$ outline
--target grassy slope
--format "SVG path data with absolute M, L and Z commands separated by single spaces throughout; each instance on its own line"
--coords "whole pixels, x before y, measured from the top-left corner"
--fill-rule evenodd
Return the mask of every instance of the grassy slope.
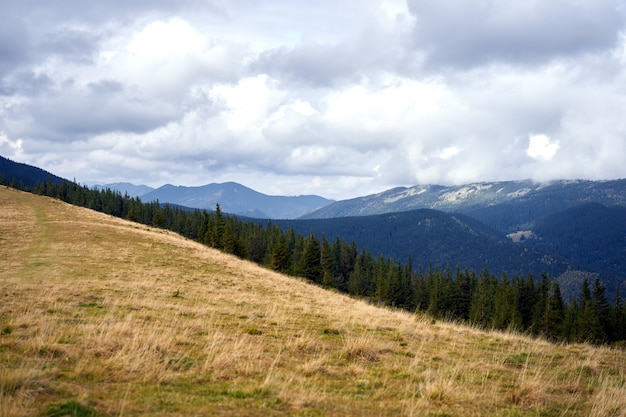
M 587 345 L 560 346 L 511 334 L 487 332 L 443 322 L 433 323 L 426 317 L 375 307 L 266 270 L 215 251 L 168 232 L 135 224 L 0 186 L 0 415 L 57 415 L 74 407 L 76 415 L 208 415 L 420 415 L 535 415 L 625 416 L 626 410 L 626 353 Z

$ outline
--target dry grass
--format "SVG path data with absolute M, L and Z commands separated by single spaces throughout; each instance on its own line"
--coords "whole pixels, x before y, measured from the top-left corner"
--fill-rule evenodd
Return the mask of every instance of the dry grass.
M 53 415 L 74 406 L 74 415 L 130 416 L 139 415 L 191 415 L 474 416 L 623 416 L 626 409 L 626 352 L 585 345 L 560 346 L 510 333 L 486 332 L 445 322 L 433 323 L 428 317 L 375 307 L 266 270 L 212 250 L 168 232 L 131 223 L 47 199 L 0 187 L 0 416 Z

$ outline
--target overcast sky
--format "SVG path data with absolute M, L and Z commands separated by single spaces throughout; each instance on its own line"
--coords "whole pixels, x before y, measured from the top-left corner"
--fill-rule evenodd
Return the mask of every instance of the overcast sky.
M 82 0 L 0 0 L 0 154 L 15 161 L 39 166 L 57 175 L 83 183 L 129 182 L 157 187 L 167 183 L 187 186 L 234 180 L 264 193 L 285 195 L 314 194 L 341 199 L 382 191 L 398 185 L 449 184 L 530 178 L 540 181 L 561 178 L 610 179 L 626 177 L 626 6 L 623 0 L 323 0 L 302 2 L 282 0 L 115 0 L 86 2 Z

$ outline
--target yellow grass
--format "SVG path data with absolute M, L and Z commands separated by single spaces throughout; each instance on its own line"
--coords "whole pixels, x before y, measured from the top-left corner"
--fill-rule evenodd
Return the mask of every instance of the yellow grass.
M 168 232 L 131 223 L 48 199 L 0 187 L 0 416 L 58 415 L 73 406 L 75 415 L 127 416 L 144 415 L 171 415 L 434 416 L 626 416 L 626 352 L 583 345 L 562 346 L 509 333 L 487 332 L 446 322 L 433 322 L 429 317 L 372 306 L 230 257 Z

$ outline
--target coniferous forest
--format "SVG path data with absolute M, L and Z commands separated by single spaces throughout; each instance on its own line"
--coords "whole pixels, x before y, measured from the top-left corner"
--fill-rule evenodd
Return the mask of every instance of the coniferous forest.
M 583 282 L 578 295 L 571 303 L 565 303 L 556 280 L 544 274 L 539 277 L 519 275 L 511 277 L 486 270 L 478 271 L 464 269 L 462 265 L 452 265 L 442 270 L 422 263 L 415 265 L 411 259 L 404 263 L 356 248 L 355 243 L 298 234 L 292 229 L 284 230 L 268 221 L 265 225 L 222 213 L 219 204 L 214 212 L 141 201 L 108 189 L 96 190 L 68 181 L 58 182 L 44 181 L 31 186 L 5 180 L 6 185 L 147 225 L 170 230 L 209 246 L 286 274 L 301 277 L 321 286 L 368 300 L 372 303 L 429 314 L 435 319 L 454 320 L 487 329 L 514 330 L 563 342 L 590 342 L 596 344 L 626 345 L 626 305 L 618 293 L 612 301 L 607 298 L 606 289 L 598 278 Z

